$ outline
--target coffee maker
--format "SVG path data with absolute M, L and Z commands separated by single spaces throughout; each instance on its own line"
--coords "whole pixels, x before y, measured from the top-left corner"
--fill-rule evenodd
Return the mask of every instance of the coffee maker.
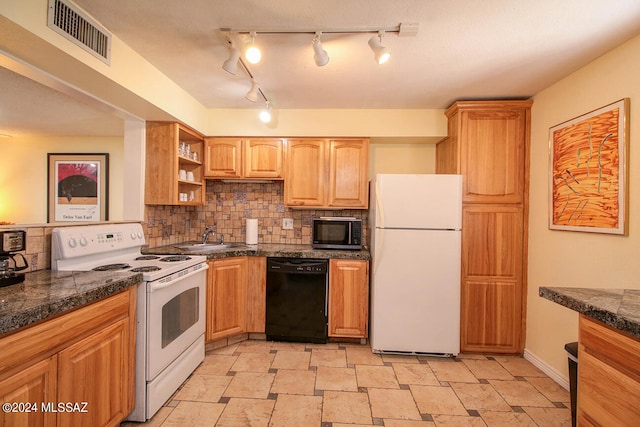
M 25 273 L 17 273 L 28 268 L 28 264 L 26 259 L 23 254 L 17 252 L 26 250 L 26 232 L 23 230 L 7 230 L 5 231 L 0 231 L 0 287 L 7 286 L 23 282 L 25 277 Z

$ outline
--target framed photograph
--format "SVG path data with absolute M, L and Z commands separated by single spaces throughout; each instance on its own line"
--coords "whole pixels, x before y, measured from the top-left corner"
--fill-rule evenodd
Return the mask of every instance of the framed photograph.
M 627 171 L 629 138 L 629 97 L 613 103 L 550 128 L 549 145 L 550 170 L 549 183 L 549 229 L 626 235 L 628 231 L 627 187 L 628 181 Z
M 48 222 L 96 222 L 108 220 L 108 153 L 89 153 L 85 154 L 67 153 L 48 153 Z

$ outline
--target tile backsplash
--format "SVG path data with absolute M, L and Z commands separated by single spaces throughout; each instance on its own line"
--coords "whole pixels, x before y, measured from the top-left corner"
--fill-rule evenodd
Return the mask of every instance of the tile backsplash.
M 215 226 L 217 235 L 212 237 L 216 241 L 222 233 L 226 242 L 245 242 L 245 222 L 247 218 L 258 219 L 258 243 L 311 244 L 311 221 L 314 216 L 349 216 L 363 219 L 363 242 L 368 243 L 368 210 L 325 210 L 291 209 L 284 206 L 283 182 L 276 181 L 271 183 L 226 183 L 218 181 L 207 181 L 205 206 L 146 206 L 146 217 L 143 225 L 148 246 L 153 247 L 179 243 L 192 240 L 200 240 L 205 226 Z M 29 264 L 29 271 L 51 268 L 51 230 L 57 226 L 66 226 L 64 224 L 32 226 L 18 226 L 14 228 L 27 230 L 27 249 L 24 254 Z M 293 218 L 293 229 L 287 230 L 282 228 L 284 218 Z
M 245 242 L 245 219 L 258 219 L 258 243 L 269 243 L 309 244 L 311 240 L 311 221 L 314 216 L 353 216 L 367 222 L 367 210 L 325 210 L 291 209 L 284 206 L 283 182 L 257 183 L 246 182 L 238 183 L 227 183 L 219 181 L 207 181 L 205 207 L 147 206 L 147 239 L 150 246 L 158 246 L 200 239 L 205 226 L 215 226 L 216 234 L 212 239 L 217 240 L 222 233 L 226 242 Z M 293 218 L 293 230 L 287 230 L 282 228 L 284 218 Z M 363 241 L 368 242 L 368 235 L 366 225 L 363 229 Z
M 197 233 L 202 234 L 204 227 L 204 214 L 201 207 L 183 206 L 146 205 L 146 216 L 143 226 L 148 247 L 153 247 L 179 243 L 197 239 Z

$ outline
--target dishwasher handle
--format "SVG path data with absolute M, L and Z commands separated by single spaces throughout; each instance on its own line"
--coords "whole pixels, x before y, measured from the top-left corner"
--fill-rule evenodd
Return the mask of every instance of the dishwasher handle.
M 290 258 L 267 258 L 267 271 L 270 272 L 297 273 L 295 274 L 326 274 L 328 271 L 328 261 L 325 259 L 312 259 Z

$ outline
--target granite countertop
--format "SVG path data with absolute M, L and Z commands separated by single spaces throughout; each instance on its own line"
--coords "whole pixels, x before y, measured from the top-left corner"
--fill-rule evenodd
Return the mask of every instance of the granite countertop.
M 330 259 L 347 259 L 370 260 L 370 254 L 367 249 L 357 250 L 338 250 L 314 249 L 311 245 L 293 244 L 283 244 L 269 243 L 253 245 L 245 245 L 244 247 L 236 248 L 222 249 L 207 251 L 190 251 L 181 249 L 176 246 L 199 242 L 187 242 L 151 248 L 143 248 L 142 252 L 146 254 L 156 254 L 171 255 L 182 254 L 203 255 L 210 259 L 240 256 L 254 256 L 277 257 Z
M 539 287 L 539 296 L 559 304 L 635 337 L 640 339 L 640 290 L 630 289 L 601 289 L 557 287 Z
M 26 273 L 24 282 L 0 288 L 0 335 L 96 301 L 142 282 L 142 273 L 120 272 L 85 272 L 40 270 Z

